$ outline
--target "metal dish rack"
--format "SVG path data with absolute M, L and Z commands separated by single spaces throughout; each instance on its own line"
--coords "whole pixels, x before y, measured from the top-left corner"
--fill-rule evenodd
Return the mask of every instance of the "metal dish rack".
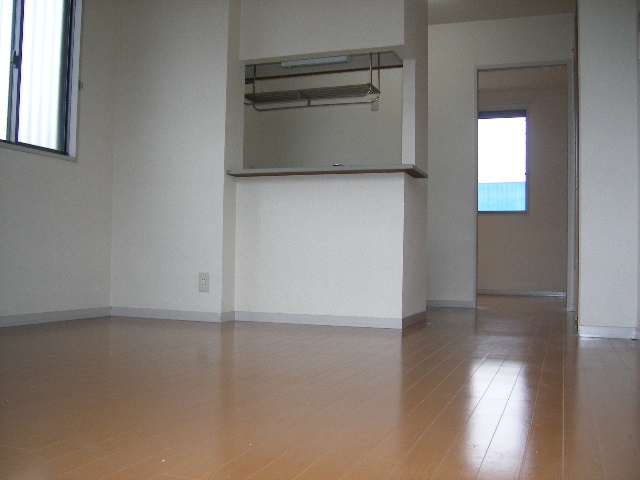
M 326 106 L 365 104 L 372 104 L 378 101 L 381 93 L 380 86 L 380 53 L 377 53 L 377 86 L 373 84 L 374 71 L 373 52 L 369 56 L 369 82 L 362 84 L 334 86 L 263 92 L 256 92 L 256 84 L 258 80 L 256 73 L 256 65 L 253 65 L 253 91 L 244 95 L 246 105 L 251 105 L 256 111 L 265 111 Z M 336 102 L 329 100 L 341 100 Z

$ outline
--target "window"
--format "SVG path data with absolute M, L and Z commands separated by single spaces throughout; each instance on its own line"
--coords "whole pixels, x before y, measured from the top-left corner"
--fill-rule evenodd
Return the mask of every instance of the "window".
M 77 44 L 75 32 L 79 32 L 78 17 L 79 1 L 69 0 L 0 0 L 0 92 L 0 109 L 3 113 L 0 117 L 0 140 L 8 143 L 33 147 L 64 154 L 71 154 L 73 137 L 72 124 L 76 100 L 77 70 Z
M 526 111 L 522 110 L 512 111 L 501 111 L 481 112 L 478 116 L 478 212 L 525 212 L 527 208 L 527 122 Z

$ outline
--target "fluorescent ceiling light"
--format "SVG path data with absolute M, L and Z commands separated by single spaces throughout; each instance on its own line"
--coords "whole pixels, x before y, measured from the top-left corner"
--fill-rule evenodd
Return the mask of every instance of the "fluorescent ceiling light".
M 348 60 L 348 56 L 335 56 L 333 57 L 325 57 L 319 58 L 305 59 L 286 61 L 281 62 L 281 66 L 285 68 L 297 67 L 312 66 L 328 64 L 342 63 L 346 63 Z

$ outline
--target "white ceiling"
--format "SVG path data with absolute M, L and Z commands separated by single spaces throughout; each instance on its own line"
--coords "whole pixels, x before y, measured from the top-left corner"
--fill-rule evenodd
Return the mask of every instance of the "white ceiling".
M 576 0 L 429 0 L 429 23 L 434 24 L 497 19 L 568 13 L 575 13 L 576 7 Z

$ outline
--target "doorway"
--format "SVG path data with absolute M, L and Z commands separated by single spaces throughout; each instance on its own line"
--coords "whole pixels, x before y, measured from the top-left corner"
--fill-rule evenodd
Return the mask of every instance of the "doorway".
M 477 246 L 476 293 L 484 294 L 546 296 L 566 296 L 568 311 L 575 311 L 576 186 L 575 181 L 575 114 L 571 64 L 567 64 L 484 69 L 477 69 L 477 104 L 480 124 L 488 119 L 497 120 L 514 117 L 525 118 L 526 128 L 522 147 L 526 152 L 526 164 L 522 172 L 512 179 L 504 175 L 506 168 L 504 163 L 496 169 L 501 175 L 487 175 L 483 151 L 487 143 L 511 140 L 515 134 L 499 135 L 490 141 L 486 140 L 486 127 L 481 125 L 477 129 L 479 152 L 479 182 L 478 187 L 482 205 L 486 205 L 486 196 L 499 195 L 499 191 L 518 192 L 518 208 L 512 209 L 499 206 L 509 204 L 497 202 L 494 211 L 482 211 L 477 214 Z M 499 154 L 492 153 L 493 159 Z

